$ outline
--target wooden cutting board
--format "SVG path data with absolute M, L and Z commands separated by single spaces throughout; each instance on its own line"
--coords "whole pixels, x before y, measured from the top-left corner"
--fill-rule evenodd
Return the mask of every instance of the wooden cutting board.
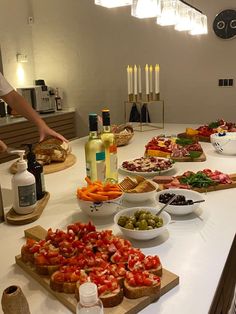
M 76 163 L 76 156 L 72 154 L 68 154 L 68 155 L 65 161 L 63 162 L 52 162 L 52 163 L 48 165 L 44 165 L 43 168 L 44 174 L 48 174 L 66 169 L 70 167 Z M 9 169 L 10 173 L 15 174 L 17 171 L 17 165 L 15 161 L 10 167 Z
M 213 186 L 211 186 L 207 188 L 191 188 L 191 190 L 196 191 L 200 193 L 204 193 L 214 191 L 228 189 L 232 188 L 236 188 L 236 174 L 230 174 L 229 176 L 232 180 L 233 182 L 230 184 L 220 184 Z M 163 184 L 159 184 L 159 190 L 164 190 Z
M 23 262 L 20 255 L 15 257 L 16 264 L 22 268 L 25 271 L 48 291 L 53 295 L 63 304 L 73 312 L 71 313 L 76 313 L 76 306 L 77 302 L 73 294 L 69 294 L 61 293 L 56 292 L 51 289 L 49 283 L 50 281 L 48 277 L 37 274 L 34 268 L 30 265 Z M 115 307 L 111 308 L 105 308 L 104 311 L 105 314 L 135 314 L 142 310 L 142 309 L 158 299 L 156 296 L 151 295 L 151 296 L 139 298 L 140 299 L 130 299 L 124 298 L 121 304 Z M 179 277 L 173 273 L 163 268 L 163 273 L 161 283 L 161 291 L 160 295 L 164 294 L 179 284 Z M 45 237 L 47 231 L 40 226 L 35 226 L 35 227 L 25 230 L 25 235 L 34 239 L 39 240 Z
M 8 224 L 19 225 L 27 224 L 33 222 L 38 219 L 41 215 L 44 209 L 47 204 L 50 197 L 50 196 L 49 192 L 46 192 L 43 198 L 38 201 L 36 207 L 33 212 L 25 215 L 20 215 L 15 212 L 13 208 L 11 208 L 5 217 Z
M 210 137 L 206 136 L 208 137 L 205 136 L 197 135 L 192 136 L 187 134 L 184 132 L 183 133 L 179 133 L 177 136 L 181 138 L 195 138 L 199 140 L 197 141 L 204 142 L 210 142 Z

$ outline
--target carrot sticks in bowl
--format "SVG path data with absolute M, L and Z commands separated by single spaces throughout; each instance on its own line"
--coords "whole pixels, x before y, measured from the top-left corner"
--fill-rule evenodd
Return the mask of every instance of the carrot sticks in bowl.
M 77 191 L 77 197 L 82 200 L 96 202 L 109 201 L 107 200 L 115 199 L 121 196 L 122 192 L 117 184 L 112 183 L 108 182 L 104 184 L 103 183 L 99 181 L 91 182 L 91 181 L 87 176 L 85 179 L 87 183 L 87 187 L 78 188 Z

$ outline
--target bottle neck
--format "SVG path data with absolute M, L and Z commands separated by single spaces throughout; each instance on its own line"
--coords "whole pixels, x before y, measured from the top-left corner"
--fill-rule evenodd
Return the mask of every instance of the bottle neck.
M 110 125 L 105 125 L 107 126 L 103 126 L 103 132 L 106 133 L 110 133 L 111 132 L 111 128 Z
M 89 139 L 94 139 L 98 138 L 98 134 L 97 131 L 90 131 L 89 134 Z

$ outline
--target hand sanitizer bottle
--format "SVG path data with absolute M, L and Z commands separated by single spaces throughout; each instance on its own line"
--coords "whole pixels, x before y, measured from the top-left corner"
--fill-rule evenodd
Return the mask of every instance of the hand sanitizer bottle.
M 77 306 L 76 310 L 76 314 L 102 314 L 104 313 L 103 309 L 103 305 L 101 301 L 98 297 L 97 287 L 95 283 L 89 282 L 87 282 L 80 285 L 79 290 L 79 294 L 80 300 Z
M 36 188 L 35 179 L 34 175 L 27 171 L 27 161 L 23 159 L 25 152 L 24 150 L 15 150 L 10 153 L 19 154 L 20 158 L 17 162 L 17 173 L 13 176 L 12 181 L 12 187 L 14 199 L 13 200 L 13 208 L 16 213 L 23 215 L 31 213 L 34 209 L 36 205 L 37 200 L 36 195 Z

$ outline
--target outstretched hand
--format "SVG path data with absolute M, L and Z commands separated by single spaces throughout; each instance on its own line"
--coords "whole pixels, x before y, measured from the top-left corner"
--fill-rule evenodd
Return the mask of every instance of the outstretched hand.
M 40 142 L 44 140 L 47 136 L 50 136 L 58 139 L 65 142 L 68 142 L 68 140 L 60 134 L 55 131 L 49 127 L 45 124 L 38 126 L 39 133 L 39 137 L 40 135 L 39 140 Z

